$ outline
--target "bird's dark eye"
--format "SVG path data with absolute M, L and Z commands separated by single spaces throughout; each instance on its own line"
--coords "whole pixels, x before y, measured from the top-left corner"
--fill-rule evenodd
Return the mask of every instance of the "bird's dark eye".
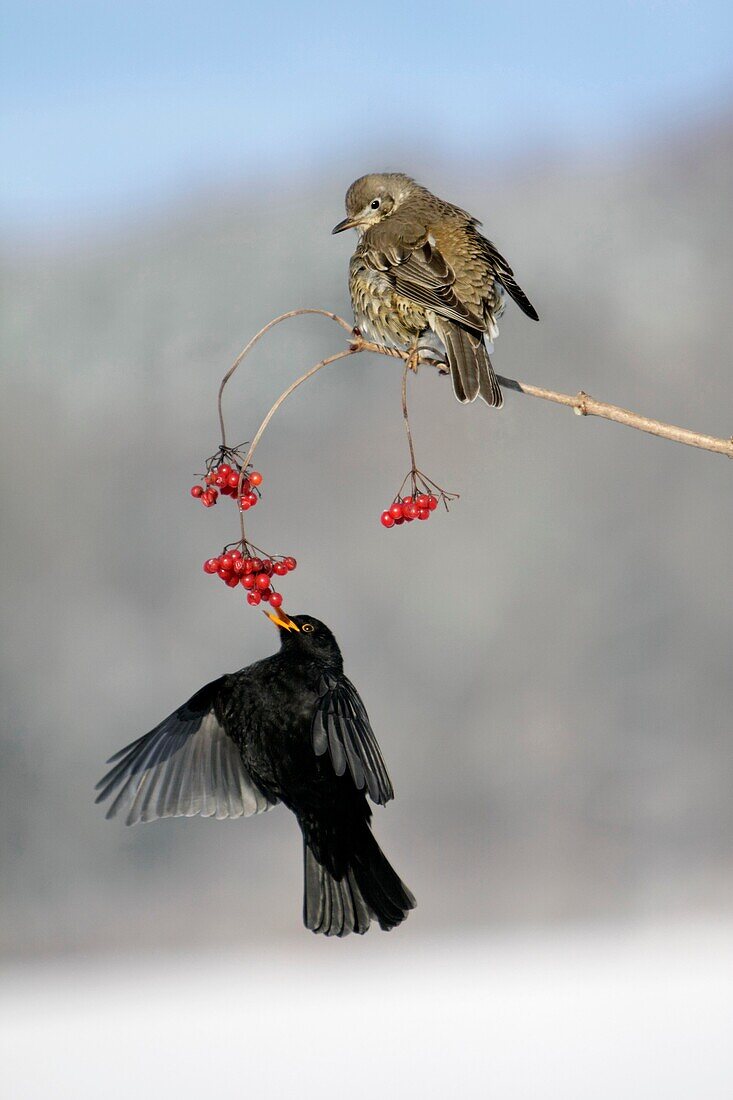
M 303 624 L 301 628 L 302 632 L 309 633 L 313 632 L 315 628 L 311 623 L 308 622 Z
M 370 205 L 373 210 L 377 210 L 380 206 L 380 200 L 378 199 L 374 199 L 371 203 Z

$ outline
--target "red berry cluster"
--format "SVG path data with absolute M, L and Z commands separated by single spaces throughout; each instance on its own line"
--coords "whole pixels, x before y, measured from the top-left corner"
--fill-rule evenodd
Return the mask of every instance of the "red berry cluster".
M 297 563 L 294 557 L 258 557 L 252 552 L 255 548 L 246 543 L 230 549 L 226 548 L 218 557 L 208 559 L 203 566 L 205 572 L 212 575 L 217 574 L 227 586 L 233 588 L 241 585 L 247 592 L 247 602 L 254 607 L 264 601 L 277 609 L 282 605 L 283 599 L 281 594 L 273 590 L 273 577 L 283 577 L 296 568 Z
M 200 499 L 203 505 L 208 508 L 215 504 L 220 494 L 238 499 L 240 510 L 245 511 L 257 504 L 260 495 L 259 488 L 263 479 L 261 473 L 248 467 L 241 483 L 241 493 L 239 490 L 242 467 L 233 457 L 231 462 L 222 462 L 217 464 L 212 459 L 207 465 L 207 472 L 202 479 L 203 483 L 192 486 L 190 493 L 193 498 Z
M 380 518 L 382 525 L 388 528 L 418 519 L 426 521 L 438 506 L 439 500 L 432 494 L 421 493 L 414 496 L 409 495 L 403 498 L 398 495 L 390 508 L 382 513 Z

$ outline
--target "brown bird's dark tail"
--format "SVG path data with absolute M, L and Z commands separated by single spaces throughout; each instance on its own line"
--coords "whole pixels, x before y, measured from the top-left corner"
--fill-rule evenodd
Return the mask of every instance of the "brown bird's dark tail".
M 372 834 L 367 821 L 361 821 L 348 838 L 348 851 L 343 853 L 343 837 L 319 830 L 318 838 L 302 825 L 304 833 L 304 925 L 315 933 L 341 937 L 351 933 L 364 934 L 368 929 L 373 917 L 384 931 L 388 931 L 402 922 L 416 905 L 415 898 L 390 865 Z
M 436 330 L 445 347 L 455 395 L 458 400 L 463 403 L 473 402 L 479 396 L 490 406 L 500 408 L 503 404 L 503 396 L 481 333 L 470 331 L 450 322 L 443 321 L 436 325 Z

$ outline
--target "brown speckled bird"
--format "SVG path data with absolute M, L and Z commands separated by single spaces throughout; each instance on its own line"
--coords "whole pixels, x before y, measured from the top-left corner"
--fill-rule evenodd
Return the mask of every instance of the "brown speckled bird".
M 466 403 L 480 397 L 489 405 L 500 408 L 504 401 L 484 340 L 493 341 L 498 333 L 497 322 L 503 311 L 506 291 L 529 318 L 539 320 L 534 308 L 513 277 L 512 269 L 493 244 L 478 232 L 479 221 L 461 208 L 441 199 L 402 173 L 364 175 L 349 187 L 346 197 L 347 216 L 332 229 L 334 234 L 353 227 L 359 232 L 359 242 L 350 263 L 350 290 L 357 328 L 362 334 L 386 346 L 415 350 L 430 346 L 431 338 L 437 337 L 444 348 L 457 400 Z

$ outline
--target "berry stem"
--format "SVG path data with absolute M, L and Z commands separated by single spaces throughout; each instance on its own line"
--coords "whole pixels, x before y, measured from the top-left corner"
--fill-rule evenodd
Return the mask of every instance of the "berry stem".
M 406 364 L 403 372 L 402 385 L 402 410 L 404 423 L 409 447 L 411 462 L 411 472 L 414 481 L 414 475 L 417 469 L 413 442 L 409 419 L 407 396 L 407 384 L 408 374 L 410 367 Z
M 337 361 L 351 356 L 358 353 L 357 349 L 350 347 L 322 360 L 308 370 L 283 391 L 265 416 L 253 438 L 246 456 L 243 461 L 242 470 L 246 469 L 250 463 L 255 450 L 262 436 L 275 413 L 288 397 L 303 383 L 309 379 L 320 369 Z M 245 540 L 244 519 L 244 514 L 240 509 L 240 523 L 243 541 Z M 240 475 L 240 489 L 242 479 Z
M 242 350 L 222 379 L 218 394 L 218 412 L 221 432 L 222 448 L 226 448 L 226 435 L 222 407 L 223 392 L 229 380 L 234 374 L 242 361 L 259 340 L 272 328 L 284 321 L 300 315 L 322 315 L 338 324 L 350 334 L 352 330 L 351 326 L 336 314 L 330 311 L 314 308 L 300 308 L 280 315 L 269 322 L 255 334 Z

